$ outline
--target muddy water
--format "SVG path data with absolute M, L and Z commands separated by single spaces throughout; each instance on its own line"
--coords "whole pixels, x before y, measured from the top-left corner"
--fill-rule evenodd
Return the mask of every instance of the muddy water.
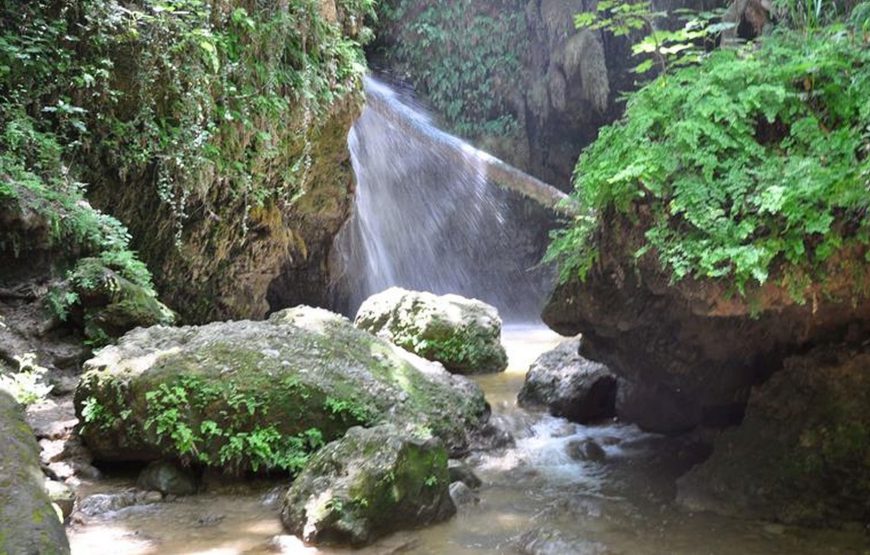
M 673 505 L 674 479 L 694 461 L 695 451 L 691 443 L 646 434 L 633 427 L 610 422 L 587 428 L 539 413 L 530 413 L 516 407 L 515 399 L 529 364 L 537 355 L 556 344 L 561 338 L 540 327 L 507 327 L 504 338 L 512 365 L 506 373 L 478 378 L 500 423 L 514 433 L 517 445 L 500 451 L 473 455 L 470 460 L 484 484 L 479 491 L 480 503 L 462 508 L 453 520 L 422 530 L 398 533 L 359 553 L 479 554 L 520 553 L 519 544 L 530 546 L 530 553 L 559 555 L 758 554 L 870 554 L 869 538 L 861 532 L 810 530 L 682 512 Z M 283 484 L 265 483 L 229 486 L 200 495 L 169 502 L 131 507 L 93 518 L 72 526 L 69 531 L 74 555 L 112 555 L 311 553 L 336 554 L 348 551 L 307 548 L 293 537 L 272 538 L 282 533 L 278 513 Z M 604 462 L 571 458 L 571 448 L 591 439 L 604 448 Z M 91 485 L 90 491 L 118 491 L 131 486 L 129 481 L 118 479 Z

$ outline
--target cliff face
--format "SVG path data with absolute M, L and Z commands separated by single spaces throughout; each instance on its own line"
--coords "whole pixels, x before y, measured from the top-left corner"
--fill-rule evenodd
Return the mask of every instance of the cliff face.
M 597 31 L 575 29 L 574 15 L 595 9 L 595 0 L 493 0 L 477 1 L 391 0 L 383 4 L 378 39 L 371 51 L 373 66 L 411 84 L 449 128 L 501 158 L 551 184 L 567 191 L 578 153 L 595 139 L 600 127 L 617 119 L 623 110 L 620 94 L 635 88 L 636 75 L 630 71 L 640 60 L 632 58 L 629 39 Z M 717 2 L 686 1 L 656 2 L 657 8 L 709 7 Z
M 98 156 L 86 162 L 95 202 L 128 224 L 141 255 L 154 270 L 156 285 L 168 302 L 190 321 L 264 316 L 268 310 L 301 303 L 324 304 L 327 280 L 326 258 L 333 238 L 349 213 L 353 179 L 345 138 L 362 104 L 360 76 L 364 66 L 359 43 L 365 2 L 295 1 L 270 4 L 240 1 L 206 3 L 202 19 L 173 32 L 172 28 L 142 28 L 138 40 L 122 41 L 112 58 L 118 70 L 115 78 L 125 100 L 112 107 L 107 117 L 128 128 L 150 118 L 159 126 L 158 139 L 169 143 L 140 162 L 118 164 L 113 140 L 100 145 Z M 173 35 L 197 32 L 197 26 L 216 36 L 214 58 L 205 47 L 205 68 L 172 49 L 155 54 L 151 48 L 166 48 Z M 191 72 L 155 83 L 151 75 L 166 71 Z M 136 146 L 122 144 L 128 154 Z
M 130 231 L 132 246 L 149 266 L 161 297 L 187 321 L 264 316 L 269 309 L 302 302 L 323 304 L 327 280 L 326 258 L 331 241 L 348 214 L 353 182 L 345 138 L 362 105 L 361 77 L 365 64 L 360 44 L 367 32 L 361 24 L 372 3 L 329 0 L 290 0 L 271 4 L 246 0 L 192 0 L 177 4 L 145 0 L 131 4 L 110 0 L 67 2 L 41 0 L 36 2 L 4 4 L 3 26 L 17 43 L 2 53 L 9 61 L 3 85 L 10 101 L 3 111 L 4 121 L 23 118 L 55 140 L 69 181 L 85 182 L 89 201 L 97 208 L 118 218 Z M 36 54 L 27 59 L 14 54 L 27 48 Z

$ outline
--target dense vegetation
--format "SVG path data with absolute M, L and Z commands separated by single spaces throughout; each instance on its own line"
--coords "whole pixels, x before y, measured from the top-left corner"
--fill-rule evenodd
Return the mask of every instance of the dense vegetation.
M 555 236 L 548 256 L 562 260 L 562 278 L 585 277 L 599 257 L 598 230 L 620 214 L 644 231 L 635 256 L 655 255 L 675 282 L 687 277 L 722 279 L 742 292 L 747 285 L 774 279 L 801 300 L 809 284 L 824 280 L 824 265 L 855 246 L 862 250 L 870 241 L 870 83 L 870 48 L 866 31 L 859 22 L 795 31 L 779 30 L 755 44 L 715 50 L 700 63 L 661 76 L 630 97 L 623 120 L 602 130 L 599 139 L 582 154 L 575 170 L 575 196 L 588 212 Z
M 484 7 L 471 0 L 438 0 L 427 2 L 412 0 L 392 0 L 384 2 L 380 10 L 383 24 L 400 26 L 395 42 L 386 49 L 387 61 L 401 72 L 405 72 L 417 91 L 423 95 L 436 112 L 443 115 L 446 123 L 455 133 L 470 138 L 488 136 L 509 135 L 517 131 L 517 120 L 500 92 L 519 82 L 517 78 L 525 48 L 525 2 L 517 0 L 503 0 Z
M 122 3 L 115 0 L 35 1 L 2 0 L 0 34 L 0 175 L 4 175 L 0 196 L 17 199 L 56 218 L 57 240 L 85 242 L 128 278 L 150 287 L 149 274 L 130 252 L 127 232 L 118 222 L 80 202 L 88 189 L 116 190 L 102 198 L 123 198 L 127 187 L 145 199 L 149 188 L 165 209 L 158 221 L 148 223 L 163 242 L 181 242 L 184 225 L 194 209 L 219 221 L 224 214 L 242 214 L 225 233 L 245 236 L 249 214 L 264 204 L 291 203 L 307 189 L 312 158 L 312 137 L 333 105 L 358 90 L 364 62 L 358 41 L 366 38 L 361 20 L 372 8 L 372 0 L 342 0 L 337 3 L 338 16 L 357 27 L 344 30 L 336 15 L 325 14 L 317 0 L 296 0 L 267 8 L 257 3 L 196 0 L 142 0 Z

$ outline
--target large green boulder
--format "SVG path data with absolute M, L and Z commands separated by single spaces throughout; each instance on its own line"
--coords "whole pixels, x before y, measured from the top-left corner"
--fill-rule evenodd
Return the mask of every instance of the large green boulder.
M 364 545 L 393 531 L 421 526 L 443 520 L 453 515 L 456 509 L 449 495 L 448 455 L 441 443 L 433 438 L 423 439 L 407 433 L 391 425 L 383 425 L 368 429 L 359 427 L 351 428 L 344 437 L 328 445 L 314 456 L 303 472 L 296 479 L 285 497 L 281 517 L 288 530 L 311 544 L 337 544 Z
M 95 458 L 105 460 L 147 460 L 174 458 L 232 471 L 275 469 L 298 471 L 305 463 L 308 453 L 339 437 L 350 427 L 392 421 L 441 438 L 452 451 L 466 450 L 469 434 L 483 422 L 489 411 L 480 389 L 467 379 L 447 373 L 440 365 L 429 363 L 354 327 L 346 318 L 321 309 L 300 307 L 277 312 L 267 321 L 220 322 L 196 327 L 154 327 L 130 331 L 114 346 L 104 348 L 85 364 L 85 372 L 75 394 L 76 411 L 81 421 L 80 432 Z
M 0 435 L 4 444 L 0 450 L 0 554 L 19 555 L 47 555 L 68 554 L 70 550 L 61 520 L 50 499 L 44 485 L 45 479 L 40 467 L 39 449 L 32 431 L 25 422 L 21 408 L 9 393 L 0 390 Z
M 501 320 L 495 308 L 481 301 L 451 294 L 439 296 L 426 292 L 410 291 L 395 287 L 369 297 L 359 308 L 355 321 L 357 327 L 371 332 L 426 359 L 441 362 L 451 373 L 472 374 L 499 372 L 507 368 L 507 358 L 505 350 L 501 343 Z

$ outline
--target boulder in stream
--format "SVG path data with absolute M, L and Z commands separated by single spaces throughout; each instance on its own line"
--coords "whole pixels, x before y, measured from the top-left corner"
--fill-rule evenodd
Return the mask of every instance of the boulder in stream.
M 441 362 L 449 372 L 460 374 L 475 374 L 501 372 L 507 368 L 507 358 L 505 350 L 501 343 L 501 320 L 495 308 L 481 301 L 451 294 L 439 296 L 426 292 L 410 291 L 394 287 L 368 298 L 358 310 L 355 321 L 357 327 L 366 330 L 426 359 Z
M 397 530 L 417 527 L 441 521 L 455 514 L 456 510 L 449 493 L 448 454 L 442 444 L 435 438 L 422 439 L 391 425 L 382 425 L 372 428 L 354 427 L 341 439 L 331 443 L 315 454 L 304 470 L 296 479 L 285 497 L 281 517 L 286 528 L 309 544 L 343 544 L 357 546 L 368 544 L 380 537 Z
M 70 549 L 62 523 L 45 487 L 45 478 L 40 468 L 39 449 L 32 431 L 26 423 L 20 405 L 6 392 L 0 389 L 0 435 L 3 439 L 3 446 L 0 450 L 0 553 L 13 555 L 45 555 L 68 554 Z
M 299 307 L 274 313 L 268 321 L 219 322 L 197 327 L 155 327 L 134 330 L 87 362 L 75 396 L 76 411 L 82 423 L 79 431 L 96 459 L 112 461 L 147 461 L 166 458 L 232 471 L 276 469 L 299 471 L 310 452 L 343 435 L 349 427 L 392 421 L 439 437 L 451 451 L 462 452 L 467 446 L 469 435 L 485 421 L 489 411 L 479 387 L 465 378 L 447 373 L 441 365 L 428 362 L 354 327 L 346 318 L 321 309 Z
M 614 416 L 617 387 L 617 379 L 604 365 L 587 360 L 579 354 L 582 339 L 578 337 L 563 342 L 554 349 L 543 354 L 533 363 L 526 376 L 524 385 L 518 396 L 518 401 L 521 406 L 531 407 L 540 406 L 547 407 L 552 415 L 565 418 L 578 423 L 587 423 L 594 420 Z

